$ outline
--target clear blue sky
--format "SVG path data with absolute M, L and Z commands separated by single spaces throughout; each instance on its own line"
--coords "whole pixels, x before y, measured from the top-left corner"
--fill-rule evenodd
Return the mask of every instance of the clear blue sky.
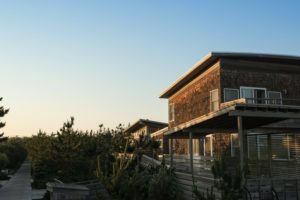
M 300 4 L 296 1 L 257 0 L 245 1 L 232 0 L 222 1 L 199 1 L 167 0 L 163 1 L 119 0 L 93 0 L 86 1 L 68 0 L 43 1 L 35 0 L 7 0 L 0 3 L 0 95 L 4 98 L 1 104 L 10 109 L 10 113 L 2 119 L 8 123 L 4 130 L 7 136 L 17 135 L 21 136 L 34 134 L 40 129 L 50 132 L 58 130 L 64 121 L 71 116 L 75 117 L 76 129 L 97 129 L 99 123 L 103 123 L 109 127 L 114 127 L 119 123 L 133 122 L 140 118 L 148 118 L 154 120 L 167 121 L 167 101 L 158 98 L 159 94 L 197 61 L 210 51 L 237 51 L 300 55 Z

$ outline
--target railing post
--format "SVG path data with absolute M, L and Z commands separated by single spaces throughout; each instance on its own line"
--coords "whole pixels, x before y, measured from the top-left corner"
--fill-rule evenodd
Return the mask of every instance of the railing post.
M 189 132 L 189 147 L 190 161 L 190 166 L 192 177 L 194 173 L 193 170 L 193 139 L 192 141 L 193 136 L 192 132 Z
M 169 149 L 170 153 L 169 151 L 170 155 L 170 165 L 172 169 L 173 165 L 173 140 L 171 137 L 170 141 L 171 140 Z
M 243 124 L 243 120 L 242 116 L 238 116 L 237 118 L 238 128 L 239 137 L 240 155 L 240 167 L 242 178 L 242 182 L 244 182 L 245 178 L 247 162 L 247 137 L 244 133 Z
M 268 142 L 268 158 L 269 164 L 268 162 L 269 166 L 269 176 L 272 177 L 272 148 L 271 144 L 272 146 L 271 138 L 271 134 L 268 134 L 267 138 Z

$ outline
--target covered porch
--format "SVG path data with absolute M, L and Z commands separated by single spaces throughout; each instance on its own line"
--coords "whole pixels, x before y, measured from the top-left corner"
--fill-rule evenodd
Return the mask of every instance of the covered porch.
M 188 154 L 184 155 L 174 155 L 174 149 L 170 148 L 169 154 L 165 156 L 166 162 L 180 171 L 189 173 L 197 178 L 204 179 L 212 184 L 213 176 L 211 172 L 211 168 L 214 160 L 219 158 L 223 150 L 230 151 L 227 158 L 232 168 L 235 165 L 240 168 L 244 180 L 259 181 L 269 181 L 278 194 L 280 199 L 300 199 L 300 158 L 300 125 L 297 121 L 300 117 L 300 106 L 295 105 L 273 104 L 258 104 L 248 103 L 246 99 L 241 99 L 222 104 L 220 110 L 211 113 L 175 127 L 166 134 L 170 142 L 170 147 L 173 147 L 174 139 L 186 139 L 188 142 Z M 210 138 L 210 144 L 215 144 L 210 146 L 210 154 L 206 152 L 207 139 L 208 135 Z M 195 140 L 199 140 L 199 153 L 195 153 Z

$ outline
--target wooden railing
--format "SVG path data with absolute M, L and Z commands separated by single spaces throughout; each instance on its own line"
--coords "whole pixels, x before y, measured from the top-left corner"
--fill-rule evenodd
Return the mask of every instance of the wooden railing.
M 289 99 L 267 98 L 243 98 L 245 99 L 245 103 L 252 104 L 260 104 L 277 105 L 295 105 L 300 106 L 300 99 Z
M 211 173 L 210 171 L 213 163 L 213 158 L 208 156 L 193 156 L 193 169 L 195 174 L 199 174 L 206 173 L 212 174 Z M 190 159 L 191 158 L 187 155 L 174 155 L 173 158 L 173 166 L 177 171 L 186 172 L 191 172 Z M 165 156 L 164 154 L 166 164 L 171 165 L 171 159 L 170 155 L 166 154 Z

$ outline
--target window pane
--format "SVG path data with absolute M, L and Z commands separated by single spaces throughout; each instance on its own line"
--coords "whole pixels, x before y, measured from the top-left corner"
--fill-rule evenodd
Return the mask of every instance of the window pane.
M 268 158 L 268 146 L 267 135 L 258 135 L 257 138 L 258 155 L 258 159 L 261 160 L 267 160 Z
M 211 137 L 207 136 L 205 139 L 205 156 L 211 156 Z
M 289 150 L 289 158 L 291 159 L 295 159 L 297 156 L 296 141 L 295 134 L 289 134 L 287 135 L 287 139 Z
M 255 89 L 254 92 L 255 103 L 262 104 L 266 103 L 265 101 L 266 95 L 266 91 L 261 89 Z
M 231 156 L 233 157 L 238 155 L 239 149 L 239 141 L 238 134 L 231 134 Z
M 254 94 L 253 89 L 249 88 L 241 88 L 241 98 L 246 98 L 247 100 L 248 98 L 247 103 L 254 103 L 253 98 L 254 98 Z
M 224 91 L 224 102 L 231 101 L 239 98 L 239 93 L 237 89 L 233 89 L 225 88 Z
M 257 147 L 256 136 L 248 136 L 247 141 L 248 139 L 248 156 L 249 160 L 255 160 L 259 159 L 257 157 Z
M 272 140 L 271 142 L 272 146 L 272 158 L 275 159 L 288 159 L 288 141 L 286 135 L 287 134 L 275 134 L 271 136 Z
M 270 100 L 269 99 L 269 104 L 282 104 L 282 101 L 281 92 L 268 91 L 268 97 Z

